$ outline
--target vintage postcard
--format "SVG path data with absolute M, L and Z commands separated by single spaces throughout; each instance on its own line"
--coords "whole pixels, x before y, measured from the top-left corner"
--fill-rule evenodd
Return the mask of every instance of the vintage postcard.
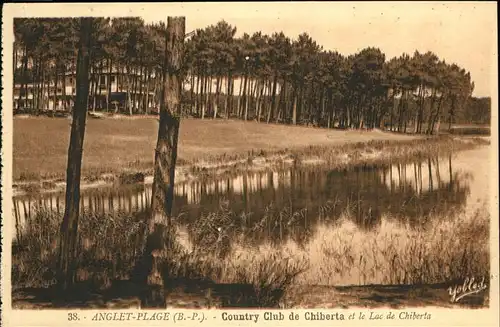
M 6 326 L 84 326 L 243 325 L 450 326 L 498 326 L 498 101 L 497 4 L 493 2 L 205 2 L 201 3 L 28 3 L 3 5 L 2 28 L 2 323 Z

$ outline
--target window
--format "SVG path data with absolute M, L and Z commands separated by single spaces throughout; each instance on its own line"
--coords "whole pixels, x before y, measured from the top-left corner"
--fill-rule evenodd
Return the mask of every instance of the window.
M 106 83 L 106 77 L 104 76 L 100 76 L 100 83 L 101 85 L 105 85 Z
M 73 78 L 69 78 L 69 83 L 72 84 L 73 82 Z
M 114 83 L 115 81 L 115 77 L 117 76 L 111 76 L 111 83 Z

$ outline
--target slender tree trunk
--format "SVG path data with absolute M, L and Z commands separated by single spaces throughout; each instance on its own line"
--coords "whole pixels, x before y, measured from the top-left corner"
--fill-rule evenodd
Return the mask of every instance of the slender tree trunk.
M 137 91 L 138 81 L 137 74 L 138 70 L 136 66 L 131 69 L 132 73 L 132 82 L 131 80 L 132 86 L 131 94 L 130 98 L 132 103 L 130 110 L 130 115 L 131 115 L 137 111 L 136 105 L 137 103 Z
M 214 119 L 216 119 L 217 118 L 218 108 L 220 100 L 221 89 L 222 85 L 222 79 L 219 75 L 216 80 L 216 93 L 214 109 Z
M 109 64 L 108 65 L 106 77 L 106 112 L 110 111 L 109 110 L 109 106 L 111 93 L 111 77 L 113 76 L 112 71 L 112 60 L 110 59 L 108 59 L 107 63 Z
M 157 102 L 158 84 L 157 82 L 158 78 L 157 71 L 155 71 L 155 77 L 153 82 L 154 86 L 153 93 L 152 105 L 155 107 L 157 106 Z
M 244 117 L 244 105 L 245 107 L 248 101 L 248 95 L 247 97 L 248 91 L 247 92 L 248 86 L 248 73 L 245 74 L 243 89 L 243 102 L 241 107 L 239 111 L 240 111 L 240 117 Z M 245 119 L 246 121 L 246 118 Z
M 24 48 L 24 55 L 22 59 L 23 69 L 23 73 L 22 78 L 23 76 L 21 87 L 22 89 L 24 85 L 24 96 L 25 100 L 24 105 L 25 108 L 28 108 L 29 97 L 28 92 L 28 73 L 27 69 L 28 61 L 28 51 L 26 45 Z M 20 93 L 20 95 L 18 105 L 18 109 L 20 108 L 21 104 L 21 100 L 22 98 Z
M 322 85 L 320 93 L 320 97 L 319 104 L 320 110 L 317 110 L 317 114 L 316 121 L 317 126 L 323 126 L 323 124 L 322 123 L 325 112 L 325 89 Z
M 131 70 L 130 66 L 127 66 L 126 82 L 127 84 L 126 91 L 127 95 L 126 98 L 126 112 L 127 110 L 129 111 L 129 115 L 132 116 L 133 112 L 132 114 L 131 97 L 131 91 L 132 93 L 131 86 L 131 79 L 130 81 Z
M 149 115 L 149 108 L 150 108 L 149 104 L 150 100 L 149 96 L 151 79 L 151 70 L 148 66 L 147 71 L 146 83 L 145 98 L 145 114 L 148 115 Z
M 299 95 L 297 100 L 298 102 L 298 104 L 296 112 L 296 124 L 298 121 L 299 125 L 303 116 L 304 111 L 304 104 L 305 96 L 304 86 L 302 83 L 299 87 Z
M 92 61 L 92 57 L 91 59 L 90 68 L 90 73 L 89 90 L 89 98 L 92 99 L 93 99 L 94 92 L 95 78 L 95 73 Z M 90 108 L 93 109 L 93 108 L 94 107 Z
M 265 102 L 264 97 L 265 84 L 265 80 L 262 80 L 261 84 L 260 82 L 260 89 L 258 93 L 258 97 L 256 101 L 257 111 L 257 121 L 260 122 L 261 120 L 261 116 L 263 104 Z
M 13 64 L 14 84 L 15 86 L 18 82 L 19 83 L 21 84 L 19 96 L 17 100 L 16 110 L 17 108 L 18 110 L 20 106 L 22 85 L 22 75 L 20 79 L 20 77 L 17 71 L 18 57 L 18 45 L 16 41 L 14 41 L 14 57 Z
M 237 106 L 237 118 L 240 118 L 241 116 L 241 110 L 242 96 L 243 98 L 242 92 L 243 88 L 243 84 L 240 77 L 240 84 L 238 97 Z
M 43 62 L 42 61 L 39 68 L 40 70 L 39 92 L 38 95 L 37 106 L 36 110 L 39 111 L 39 110 L 43 110 L 44 104 L 44 85 L 45 75 L 44 77 L 45 66 Z
M 255 90 L 253 86 L 255 83 L 256 82 L 252 79 L 251 79 L 248 86 L 248 90 L 247 94 L 245 98 L 245 105 L 244 120 L 247 121 L 248 119 L 249 110 L 250 102 L 254 96 L 254 90 Z
M 101 60 L 100 62 L 99 75 L 99 79 L 101 79 L 103 75 L 105 79 L 105 82 L 104 87 L 107 87 L 107 81 L 109 78 L 107 74 L 105 73 L 104 69 L 104 60 Z M 98 100 L 98 108 L 102 111 L 103 108 L 102 93 L 103 88 L 102 85 L 99 86 L 98 97 L 99 95 Z
M 57 107 L 57 88 L 59 80 L 58 77 L 58 66 L 56 63 L 55 68 L 55 78 L 54 93 L 53 110 L 54 111 L 56 111 Z
M 194 96 L 195 94 L 195 76 L 194 71 L 191 71 L 191 75 L 190 84 L 191 88 L 190 89 L 190 101 L 191 107 L 190 111 L 192 116 L 194 112 L 195 102 Z
M 207 94 L 206 101 L 207 114 L 210 114 L 212 112 L 213 108 L 213 100 L 212 102 L 213 96 L 212 88 L 213 86 L 213 82 L 212 75 L 210 75 L 207 82 L 208 84 L 208 90 Z
M 267 123 L 269 123 L 272 117 L 274 112 L 277 110 L 276 103 L 277 103 L 276 98 L 277 84 L 278 78 L 278 74 L 276 71 L 273 78 L 272 94 L 271 95 L 271 106 L 269 112 L 268 111 Z
M 455 113 L 456 100 L 456 96 L 454 95 L 452 95 L 451 100 L 451 104 L 449 112 L 448 126 L 448 130 L 451 130 L 453 120 Z
M 201 93 L 200 86 L 200 75 L 197 74 L 196 77 L 196 87 L 194 97 L 195 95 L 195 111 L 196 115 L 201 117 L 201 113 L 199 103 L 199 97 Z
M 35 67 L 33 71 L 33 77 L 32 82 L 33 86 L 32 90 L 33 96 L 33 102 L 32 100 L 33 107 L 33 111 L 38 111 L 39 89 L 40 63 L 38 58 L 35 59 Z
M 64 64 L 63 62 L 62 69 L 63 67 L 62 72 L 62 100 L 63 110 L 65 111 L 67 110 L 66 89 L 66 72 L 67 70 L 65 62 Z
M 287 91 L 288 87 L 286 78 L 285 80 L 284 78 L 283 83 L 283 84 L 280 89 L 280 95 L 278 104 L 277 109 L 278 107 L 278 113 L 276 117 L 276 121 L 277 123 L 281 120 L 286 123 L 288 118 L 287 117 L 287 109 L 288 105 L 287 96 Z
M 202 107 L 202 119 L 204 119 L 206 112 L 208 115 L 208 106 L 207 106 L 209 94 L 209 88 L 208 86 L 209 78 L 208 74 L 204 74 L 203 88 Z
M 200 115 L 201 119 L 204 119 L 205 110 L 204 107 L 204 102 L 205 84 L 205 76 L 204 71 L 201 76 L 200 86 L 199 105 L 200 111 Z
M 155 168 L 152 193 L 151 216 L 148 226 L 148 234 L 145 251 L 144 261 L 147 273 L 145 281 L 148 287 L 141 300 L 141 307 L 166 307 L 166 300 L 164 290 L 164 282 L 159 261 L 165 258 L 165 254 L 171 244 L 171 213 L 173 202 L 174 181 L 180 118 L 179 119 L 182 84 L 179 72 L 182 58 L 182 48 L 185 31 L 185 17 L 168 17 L 165 63 L 166 70 L 162 101 L 160 109 L 160 119 L 155 158 Z
M 429 113 L 427 121 L 427 127 L 426 134 L 432 134 L 432 122 L 434 114 L 434 108 L 436 97 L 436 90 L 434 89 L 433 88 L 432 93 L 430 107 Z
M 434 134 L 436 120 L 440 119 L 441 113 L 442 104 L 444 96 L 444 94 L 442 93 L 439 100 L 437 109 L 432 121 L 432 126 L 431 133 Z M 438 127 L 436 132 L 438 133 L 439 131 L 439 122 L 437 127 Z
M 77 60 L 76 101 L 73 112 L 73 117 L 68 154 L 66 190 L 66 201 L 64 217 L 61 226 L 59 244 L 58 283 L 62 291 L 68 294 L 67 290 L 72 287 L 75 281 L 76 273 L 76 264 L 75 259 L 77 248 L 77 237 L 80 197 L 80 178 L 87 107 L 89 88 L 89 63 L 93 18 L 81 18 L 81 28 Z
M 45 75 L 46 83 L 46 94 L 44 106 L 44 109 L 47 110 L 49 109 L 50 95 L 50 87 L 51 77 L 50 73 L 48 73 Z
M 95 72 L 94 71 L 95 80 L 94 84 L 93 99 L 93 103 L 92 108 L 93 112 L 95 112 L 97 103 L 97 95 L 100 82 L 100 76 L 98 72 L 99 71 Z
M 297 123 L 297 90 L 296 90 L 294 95 L 293 98 L 293 104 L 292 121 L 293 125 L 296 125 Z
M 231 71 L 229 71 L 227 77 L 227 84 L 225 100 L 224 106 L 225 118 L 228 119 L 229 117 L 229 105 L 230 99 L 231 81 Z
M 234 113 L 234 78 L 232 74 L 231 73 L 230 82 L 230 90 L 229 97 L 230 95 L 229 106 L 229 112 L 227 117 L 228 119 L 230 115 Z

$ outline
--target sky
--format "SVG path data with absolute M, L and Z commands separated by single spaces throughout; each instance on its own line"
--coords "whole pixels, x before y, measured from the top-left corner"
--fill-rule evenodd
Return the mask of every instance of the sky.
M 497 75 L 497 2 L 297 2 L 275 2 L 269 3 L 259 2 L 215 3 L 205 2 L 203 3 L 177 3 L 71 4 L 26 4 L 16 7 L 15 16 L 67 16 L 77 12 L 79 16 L 86 14 L 96 16 L 140 16 L 147 22 L 166 21 L 167 16 L 186 16 L 186 33 L 213 24 L 223 19 L 237 28 L 237 36 L 258 31 L 268 34 L 282 31 L 293 39 L 305 31 L 326 50 L 335 50 L 345 55 L 352 54 L 366 47 L 378 47 L 385 53 L 388 60 L 405 52 L 411 55 L 416 50 L 421 52 L 432 51 L 449 63 L 455 63 L 471 72 L 472 79 L 475 83 L 474 96 L 491 96 L 495 92 Z

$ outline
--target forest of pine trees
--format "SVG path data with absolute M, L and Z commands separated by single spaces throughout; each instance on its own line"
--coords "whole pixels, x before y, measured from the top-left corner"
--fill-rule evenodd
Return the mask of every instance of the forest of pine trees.
M 293 39 L 281 32 L 269 36 L 260 32 L 236 38 L 236 28 L 223 20 L 216 24 L 194 32 L 185 44 L 182 72 L 184 87 L 182 115 L 203 118 L 234 118 L 271 123 L 305 124 L 329 128 L 385 128 L 402 132 L 433 133 L 439 124 L 470 123 L 489 123 L 491 101 L 487 98 L 472 98 L 474 84 L 469 72 L 455 64 L 450 64 L 432 52 L 407 54 L 388 59 L 380 49 L 369 47 L 348 56 L 325 50 L 305 32 Z M 104 93 L 99 86 L 100 76 L 110 71 L 115 71 L 120 88 L 126 90 L 127 98 L 120 110 L 128 114 L 148 114 L 160 104 L 166 28 L 164 23 L 147 24 L 140 18 L 100 18 L 93 20 L 94 25 L 91 40 L 89 109 L 107 111 L 113 110 L 111 85 L 108 81 Z M 33 100 L 28 109 L 35 113 L 49 108 L 48 97 L 59 88 L 65 93 L 66 73 L 76 70 L 76 18 L 15 18 L 14 23 L 15 40 L 14 49 L 14 82 L 23 91 L 13 108 L 20 109 L 23 95 L 27 96 L 28 84 L 32 88 Z M 63 94 L 63 108 L 69 112 L 71 105 L 68 95 Z M 106 94 L 104 104 L 94 101 L 101 93 Z

